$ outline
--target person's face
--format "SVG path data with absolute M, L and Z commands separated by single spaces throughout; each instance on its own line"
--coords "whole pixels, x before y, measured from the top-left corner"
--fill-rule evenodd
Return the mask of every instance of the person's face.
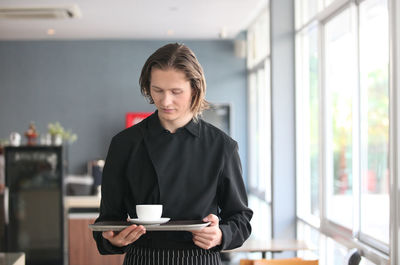
M 155 105 L 157 108 L 159 117 L 162 123 L 167 123 L 177 128 L 185 125 L 193 116 L 192 112 L 190 111 L 192 95 L 192 91 L 190 83 L 183 72 L 173 69 L 161 70 L 154 67 L 151 72 L 150 87 L 150 93 Z

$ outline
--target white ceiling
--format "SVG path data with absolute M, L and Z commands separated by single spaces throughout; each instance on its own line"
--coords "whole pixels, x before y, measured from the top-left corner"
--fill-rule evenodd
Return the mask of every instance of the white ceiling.
M 27 40 L 60 39 L 218 39 L 221 33 L 227 38 L 235 38 L 238 33 L 247 28 L 252 21 L 265 5 L 267 0 L 127 0 L 76 0 L 72 2 L 65 0 L 0 0 L 0 7 L 57 7 L 75 4 L 81 9 L 81 18 L 75 19 L 0 19 L 0 40 Z M 48 29 L 54 29 L 55 35 L 47 35 Z

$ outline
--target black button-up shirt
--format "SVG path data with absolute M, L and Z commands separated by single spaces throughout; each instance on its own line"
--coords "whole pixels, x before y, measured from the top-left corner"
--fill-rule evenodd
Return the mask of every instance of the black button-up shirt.
M 125 130 L 114 136 L 111 142 L 103 171 L 102 188 L 102 197 L 99 217 L 96 221 L 126 220 L 128 213 L 131 218 L 136 217 L 135 205 L 140 204 L 163 204 L 163 217 L 169 217 L 173 220 L 200 220 L 211 213 L 217 215 L 220 219 L 219 226 L 223 235 L 222 244 L 218 249 L 229 249 L 241 246 L 251 233 L 250 220 L 253 212 L 247 207 L 247 197 L 242 177 L 242 172 L 237 143 L 223 132 L 210 124 L 200 119 L 196 122 L 193 120 L 172 134 L 161 126 L 157 112 L 140 123 Z M 192 241 L 190 232 L 148 232 L 132 244 L 134 245 L 158 248 L 197 248 Z M 115 247 L 102 237 L 100 232 L 93 232 L 101 254 L 122 253 L 125 249 Z

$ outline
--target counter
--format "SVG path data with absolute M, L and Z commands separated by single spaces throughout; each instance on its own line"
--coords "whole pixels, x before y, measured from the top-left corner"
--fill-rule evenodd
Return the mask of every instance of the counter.
M 65 234 L 67 235 L 65 244 L 68 246 L 68 264 L 70 265 L 93 264 L 99 265 L 122 264 L 124 260 L 124 255 L 100 255 L 92 235 L 92 231 L 89 229 L 88 225 L 93 223 L 98 216 L 99 212 L 101 197 L 99 196 L 66 196 L 64 199 L 64 204 L 68 225 Z
M 64 203 L 65 209 L 68 219 L 95 219 L 98 217 L 101 197 L 99 196 L 65 196 Z
M 64 206 L 67 210 L 67 211 L 72 208 L 92 208 L 97 209 L 100 207 L 100 203 L 101 197 L 99 196 L 66 196 L 64 199 Z

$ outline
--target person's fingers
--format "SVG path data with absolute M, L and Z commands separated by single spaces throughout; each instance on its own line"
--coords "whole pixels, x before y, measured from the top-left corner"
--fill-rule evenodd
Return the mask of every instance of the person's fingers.
M 206 244 L 202 242 L 197 240 L 193 240 L 194 244 L 198 246 L 203 249 L 207 249 L 206 250 L 211 248 L 212 247 L 211 244 Z
M 139 238 L 144 234 L 147 232 L 143 226 L 139 226 L 124 238 L 125 241 L 129 244 L 135 241 Z
M 199 237 L 207 239 L 211 239 L 217 236 L 217 231 L 208 231 L 210 232 L 206 232 L 193 234 L 193 237 Z
M 215 227 L 206 227 L 200 230 L 194 231 L 191 233 L 195 235 L 210 234 L 215 234 L 216 232 Z
M 139 226 L 135 225 L 137 224 L 132 224 L 134 225 L 131 225 L 122 230 L 117 236 L 118 237 L 122 239 L 124 238 Z
M 133 230 L 129 230 L 132 231 L 128 234 L 124 233 L 124 236 L 117 235 L 113 240 L 118 246 L 126 246 L 135 241 L 144 233 L 145 233 L 145 228 L 142 226 L 137 226 Z
M 102 232 L 102 236 L 107 239 L 109 239 L 113 237 L 114 237 L 114 232 L 112 231 L 104 231 L 106 232 Z
M 107 231 L 102 233 L 103 237 L 109 240 L 113 245 L 120 246 L 125 246 L 137 240 L 140 236 L 146 232 L 144 226 L 131 225 L 118 233 L 118 234 L 112 231 Z
M 196 241 L 199 241 L 205 244 L 206 244 L 214 239 L 211 237 L 204 237 L 200 236 L 196 236 L 192 238 Z
M 203 219 L 204 222 L 211 222 L 210 226 L 215 226 L 219 224 L 219 219 L 216 215 L 212 214 L 210 214 L 204 218 Z
M 202 234 L 204 235 L 198 235 L 194 236 L 194 238 L 198 238 L 201 239 L 199 238 L 206 240 L 214 240 L 212 239 L 216 237 L 213 235 L 208 235 Z
M 124 239 L 133 236 L 131 235 L 139 232 L 145 229 L 144 228 L 143 226 L 135 226 L 137 227 L 133 227 L 135 228 L 128 231 L 130 232 L 127 233 L 125 233 L 120 237 Z

